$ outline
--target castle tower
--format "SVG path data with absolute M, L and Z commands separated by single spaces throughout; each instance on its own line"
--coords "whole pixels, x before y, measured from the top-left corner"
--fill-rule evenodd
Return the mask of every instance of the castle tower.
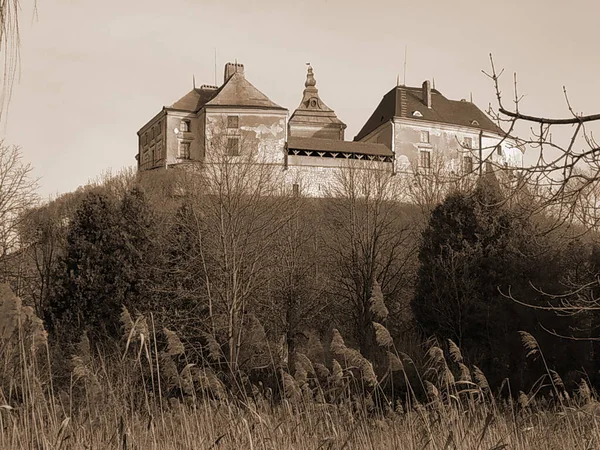
M 290 137 L 316 138 L 336 140 L 344 140 L 344 131 L 346 126 L 337 116 L 334 111 L 330 108 L 321 100 L 316 87 L 316 80 L 313 73 L 313 69 L 309 64 L 302 101 L 299 106 L 292 115 L 289 121 L 289 133 Z

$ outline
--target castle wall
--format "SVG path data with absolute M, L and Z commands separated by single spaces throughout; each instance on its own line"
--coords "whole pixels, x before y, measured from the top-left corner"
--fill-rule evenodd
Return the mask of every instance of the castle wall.
M 344 130 L 340 125 L 332 124 L 328 125 L 304 123 L 297 121 L 293 122 L 290 122 L 290 136 L 306 138 L 315 138 L 337 140 L 344 140 Z
M 385 163 L 373 161 L 365 161 L 349 160 L 338 158 L 324 158 L 309 156 L 289 156 L 288 163 L 288 167 L 285 173 L 285 183 L 289 186 L 297 185 L 299 194 L 310 197 L 321 197 L 333 194 L 340 181 L 340 176 L 345 169 L 350 165 L 354 168 L 366 170 L 387 170 L 391 176 L 392 170 L 392 163 Z
M 167 111 L 167 127 L 166 134 L 167 138 L 166 147 L 166 163 L 170 165 L 186 161 L 187 159 L 194 160 L 198 160 L 201 155 L 201 140 L 199 136 L 200 121 L 194 113 L 190 113 L 175 111 Z M 185 158 L 186 154 L 183 153 L 182 144 L 189 143 L 189 158 Z M 189 121 L 188 125 L 182 124 L 182 121 Z M 183 131 L 187 125 L 189 131 L 185 132 Z
M 205 154 L 205 160 L 209 162 L 213 161 L 221 155 L 226 153 L 231 139 L 238 139 L 240 156 L 247 156 L 249 151 L 259 162 L 283 165 L 285 160 L 285 150 L 287 119 L 287 111 L 267 111 L 230 108 L 230 109 L 206 110 L 206 134 L 207 148 Z M 228 117 L 237 117 L 237 127 L 232 127 Z
M 410 166 L 417 167 L 419 163 L 419 152 L 430 152 L 432 162 L 438 157 L 446 161 L 446 169 L 458 173 L 464 170 L 464 156 L 472 156 L 473 167 L 477 167 L 480 155 L 479 148 L 479 130 L 471 128 L 448 125 L 444 124 L 419 122 L 408 119 L 394 119 L 394 151 L 396 155 L 396 169 L 400 171 L 405 170 Z M 489 161 L 502 166 L 506 163 L 515 167 L 522 167 L 522 152 L 509 140 L 503 140 L 500 137 L 484 131 L 482 138 L 482 148 L 481 155 L 484 161 Z M 423 131 L 429 133 L 426 138 L 422 135 Z M 496 148 L 501 147 L 500 151 Z

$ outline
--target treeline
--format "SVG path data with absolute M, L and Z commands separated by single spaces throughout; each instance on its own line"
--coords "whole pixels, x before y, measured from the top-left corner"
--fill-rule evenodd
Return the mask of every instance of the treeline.
M 467 189 L 453 189 L 442 203 L 426 209 L 399 201 L 403 188 L 397 179 L 372 171 L 342 169 L 327 198 L 313 199 L 282 190 L 278 172 L 268 166 L 222 164 L 200 172 L 181 170 L 111 177 L 29 211 L 19 230 L 21 251 L 12 256 L 19 269 L 13 281 L 14 291 L 41 316 L 50 335 L 54 365 L 66 364 L 83 338 L 89 340 L 92 351 L 110 351 L 112 343 L 122 341 L 124 322 L 130 338 L 140 333 L 137 323 L 152 324 L 143 330 L 167 330 L 157 338 L 165 347 L 174 343 L 167 338 L 174 335 L 185 349 L 184 366 L 210 367 L 231 387 L 240 374 L 262 384 L 284 382 L 286 376 L 305 377 L 306 359 L 332 373 L 341 365 L 388 391 L 402 396 L 408 386 L 426 386 L 408 379 L 413 375 L 402 355 L 417 367 L 424 367 L 432 344 L 452 352 L 455 344 L 462 350 L 460 361 L 485 374 L 492 390 L 514 395 L 535 385 L 541 374 L 562 374 L 563 390 L 575 389 L 583 378 L 598 387 L 598 344 L 584 339 L 595 336 L 600 318 L 594 310 L 559 314 L 550 307 L 560 306 L 561 297 L 597 278 L 600 259 L 589 234 L 582 238 L 541 211 L 534 214 L 520 206 L 531 201 L 526 190 L 508 193 L 491 174 Z M 545 358 L 530 358 L 519 331 L 526 331 L 535 337 Z M 595 295 L 585 288 L 575 295 Z

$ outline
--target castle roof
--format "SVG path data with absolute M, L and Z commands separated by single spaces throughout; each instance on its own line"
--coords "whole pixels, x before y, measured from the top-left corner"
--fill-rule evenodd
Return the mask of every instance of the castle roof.
M 271 101 L 266 95 L 261 92 L 245 78 L 243 71 L 239 71 L 226 78 L 224 84 L 220 87 L 203 85 L 199 88 L 195 88 L 171 105 L 168 109 L 173 109 L 192 112 L 196 113 L 205 106 L 218 107 L 240 107 L 287 110 Z
M 209 101 L 204 106 L 229 107 L 249 107 L 258 108 L 287 110 L 269 99 L 266 95 L 261 92 L 247 80 L 242 72 L 234 72 Z
M 346 126 L 337 116 L 334 111 L 330 108 L 321 100 L 316 87 L 316 80 L 313 72 L 313 68 L 309 65 L 307 73 L 307 77 L 301 103 L 291 116 L 290 123 L 299 122 L 307 122 L 313 124 L 337 124 L 345 128 Z
M 463 100 L 457 101 L 448 99 L 435 89 L 431 89 L 431 107 L 426 106 L 423 96 L 423 88 L 416 87 L 396 86 L 385 95 L 378 106 L 354 139 L 356 141 L 361 140 L 381 125 L 389 121 L 394 117 L 407 118 L 429 122 L 454 125 L 478 129 L 504 135 L 504 131 L 499 127 L 482 111 L 474 103 Z
M 316 138 L 288 137 L 288 150 L 300 150 L 317 151 L 347 153 L 381 156 L 393 156 L 392 151 L 386 146 L 382 144 L 368 143 Z
M 217 87 L 209 86 L 203 86 L 199 88 L 195 88 L 186 94 L 174 103 L 168 107 L 174 109 L 193 112 L 199 111 L 215 94 L 218 89 Z

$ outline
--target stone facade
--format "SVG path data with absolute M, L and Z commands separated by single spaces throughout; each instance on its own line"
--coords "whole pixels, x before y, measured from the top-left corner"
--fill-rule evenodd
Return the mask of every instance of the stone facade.
M 454 174 L 478 171 L 481 157 L 486 170 L 492 167 L 522 167 L 522 149 L 471 102 L 448 100 L 426 81 L 421 88 L 397 86 L 385 95 L 380 104 L 353 141 L 344 141 L 345 125 L 320 98 L 313 69 L 309 66 L 301 103 L 289 118 L 288 110 L 274 103 L 247 80 L 243 64 L 229 63 L 225 66 L 223 83 L 220 87 L 204 85 L 191 91 L 172 105 L 164 108 L 138 131 L 139 142 L 137 158 L 139 171 L 166 168 L 183 164 L 208 164 L 218 162 L 223 155 L 235 162 L 250 154 L 262 164 L 270 164 L 281 168 L 283 180 L 297 193 L 312 196 L 328 195 L 341 170 L 350 164 L 366 170 L 379 170 L 393 175 L 411 172 L 415 167 L 421 170 L 432 170 L 433 160 L 443 158 L 445 169 Z

